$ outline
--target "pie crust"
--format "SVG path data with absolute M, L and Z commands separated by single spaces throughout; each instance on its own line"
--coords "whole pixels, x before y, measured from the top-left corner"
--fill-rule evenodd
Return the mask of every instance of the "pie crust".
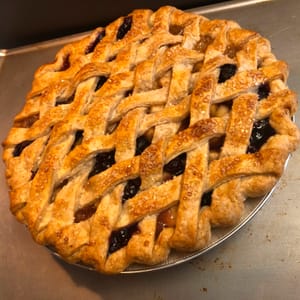
M 104 28 L 98 28 L 82 39 L 65 46 L 57 53 L 55 61 L 42 66 L 36 71 L 31 89 L 22 110 L 15 118 L 14 123 L 2 147 L 11 202 L 10 209 L 18 220 L 27 226 L 35 241 L 53 249 L 68 262 L 84 264 L 104 273 L 120 273 L 133 263 L 152 265 L 166 261 L 171 251 L 195 251 L 208 245 L 214 228 L 236 225 L 243 214 L 245 200 L 267 194 L 282 174 L 286 158 L 298 147 L 300 132 L 291 119 L 297 108 L 297 95 L 287 87 L 288 67 L 284 61 L 277 60 L 271 49 L 269 41 L 256 32 L 241 28 L 236 22 L 228 20 L 213 20 L 166 5 L 154 12 L 150 10 L 136 10 L 127 16 L 119 18 Z

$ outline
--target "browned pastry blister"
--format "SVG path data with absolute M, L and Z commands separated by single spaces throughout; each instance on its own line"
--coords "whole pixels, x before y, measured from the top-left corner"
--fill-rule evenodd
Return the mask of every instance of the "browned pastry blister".
M 49 246 L 69 262 L 79 262 L 105 273 L 119 273 L 134 263 L 150 265 L 166 262 L 171 251 L 196 251 L 209 245 L 215 227 L 233 226 L 239 223 L 244 211 L 244 202 L 250 198 L 263 196 L 271 189 L 282 174 L 287 156 L 297 148 L 299 141 L 299 131 L 291 119 L 297 108 L 297 95 L 287 87 L 288 68 L 285 62 L 277 60 L 271 50 L 269 41 L 255 32 L 241 28 L 236 22 L 225 20 L 210 20 L 202 16 L 165 6 L 154 12 L 147 10 L 136 10 L 127 16 L 120 18 L 104 28 L 99 28 L 81 40 L 67 45 L 58 52 L 54 62 L 42 66 L 37 70 L 23 110 L 15 117 L 14 123 L 3 145 L 7 179 L 11 201 L 11 210 L 18 220 L 27 225 L 33 237 L 38 243 Z

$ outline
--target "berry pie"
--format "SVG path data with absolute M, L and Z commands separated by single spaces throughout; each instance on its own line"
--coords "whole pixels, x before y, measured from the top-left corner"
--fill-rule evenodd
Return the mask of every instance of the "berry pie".
M 269 41 L 256 32 L 241 28 L 236 22 L 228 20 L 214 20 L 169 6 L 164 6 L 154 12 L 150 10 L 136 10 L 127 16 L 119 18 L 104 28 L 98 28 L 80 40 L 64 46 L 57 54 L 54 62 L 42 66 L 36 71 L 31 89 L 21 112 L 15 117 L 13 125 L 3 144 L 3 157 L 6 167 L 6 176 L 9 188 L 11 210 L 18 220 L 26 225 L 37 243 L 50 247 L 68 262 L 83 264 L 104 273 L 120 273 L 133 264 L 152 265 L 164 263 L 171 253 L 197 251 L 209 245 L 214 228 L 238 225 L 244 211 L 244 202 L 265 195 L 274 185 L 282 174 L 287 157 L 298 147 L 299 131 L 292 119 L 297 109 L 297 95 L 287 87 L 288 67 L 284 61 L 277 60 L 271 49 Z

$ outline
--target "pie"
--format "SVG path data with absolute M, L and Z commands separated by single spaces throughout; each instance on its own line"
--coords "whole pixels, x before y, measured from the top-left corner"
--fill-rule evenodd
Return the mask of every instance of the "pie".
M 236 22 L 229 20 L 214 20 L 169 6 L 164 6 L 154 12 L 146 9 L 136 10 L 127 16 L 121 17 L 104 28 L 98 28 L 80 40 L 64 46 L 57 54 L 54 62 L 41 66 L 35 73 L 31 91 L 27 95 L 23 109 L 18 113 L 3 145 L 3 157 L 6 167 L 6 176 L 9 188 L 11 210 L 18 220 L 26 225 L 37 243 L 50 247 L 68 262 L 86 265 L 104 273 L 121 273 L 132 264 L 153 265 L 162 263 L 168 259 L 170 253 L 196 251 L 208 245 L 215 228 L 238 225 L 243 213 L 245 200 L 263 196 L 271 189 L 282 174 L 287 157 L 298 147 L 299 131 L 292 119 L 297 109 L 297 95 L 287 87 L 288 66 L 272 53 L 269 41 L 256 32 L 241 28 Z

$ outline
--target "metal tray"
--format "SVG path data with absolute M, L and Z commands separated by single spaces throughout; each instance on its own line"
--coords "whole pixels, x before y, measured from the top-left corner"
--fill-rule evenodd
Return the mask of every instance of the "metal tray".
M 8 130 L 12 121 L 13 116 L 20 110 L 23 105 L 23 100 L 26 93 L 30 88 L 30 83 L 32 79 L 33 73 L 38 66 L 53 59 L 54 55 L 61 46 L 72 41 L 83 37 L 86 33 L 75 35 L 14 49 L 6 50 L 0 50 L 0 83 L 7 87 L 1 94 L 1 103 L 6 109 L 5 113 L 1 112 L 2 138 Z M 132 265 L 123 274 L 147 272 L 166 268 L 186 262 L 211 250 L 222 243 L 238 231 L 253 218 L 270 197 L 276 186 L 267 194 L 263 198 L 247 200 L 245 204 L 245 213 L 239 224 L 231 228 L 214 230 L 212 239 L 209 245 L 205 248 L 199 251 L 187 254 L 179 253 L 172 253 L 167 262 L 154 266 Z M 252 23 L 246 15 L 234 15 L 235 9 L 247 7 L 251 8 L 260 5 L 264 6 L 268 2 L 280 2 L 270 0 L 232 1 L 225 5 L 214 5 L 207 7 L 190 10 L 196 13 L 202 14 L 210 18 L 218 18 L 219 14 L 224 17 L 224 12 L 228 12 L 226 18 L 236 20 L 241 26 L 258 31 L 263 35 L 270 38 L 276 34 L 268 31 L 264 32 L 265 26 Z M 79 267 L 87 268 L 84 266 L 77 264 Z M 275 50 L 279 45 L 275 44 Z M 18 77 L 13 75 L 18 73 Z M 57 256 L 59 254 L 52 253 Z

